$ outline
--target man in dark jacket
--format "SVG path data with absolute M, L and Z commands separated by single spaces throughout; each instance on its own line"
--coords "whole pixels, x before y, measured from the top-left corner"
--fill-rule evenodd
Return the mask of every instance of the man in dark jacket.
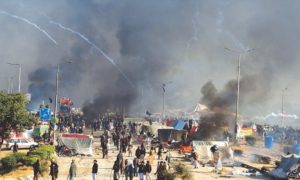
M 144 180 L 145 168 L 144 161 L 141 161 L 141 162 L 138 167 L 138 172 L 139 178 L 140 180 Z
M 58 167 L 57 163 L 53 160 L 52 159 L 50 166 L 50 176 L 52 176 L 52 180 L 56 180 L 58 177 Z
M 13 151 L 14 153 L 18 152 L 18 146 L 16 141 L 13 146 Z
M 150 164 L 150 160 L 149 162 L 148 160 L 145 166 L 146 178 L 146 180 L 151 180 L 150 174 L 152 170 L 152 168 Z
M 98 171 L 98 167 L 97 160 L 94 160 L 94 163 L 92 169 L 92 174 L 93 180 L 96 180 L 96 178 Z
M 120 169 L 119 162 L 117 160 L 114 162 L 113 169 L 114 173 L 113 178 L 115 180 L 119 180 L 120 178 L 120 172 L 119 174 Z
M 141 153 L 141 151 L 140 146 L 138 146 L 135 153 L 137 159 L 138 158 L 139 160 Z
M 38 159 L 33 165 L 33 167 L 34 175 L 33 180 L 38 180 L 38 176 L 40 168 L 40 164 Z

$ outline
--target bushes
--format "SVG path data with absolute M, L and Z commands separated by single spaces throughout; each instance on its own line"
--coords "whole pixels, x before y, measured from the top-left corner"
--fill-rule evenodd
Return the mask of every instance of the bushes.
M 48 145 L 44 145 L 46 146 L 41 146 L 32 151 L 29 151 L 26 156 L 26 154 L 17 152 L 18 153 L 13 153 L 6 157 L 1 160 L 2 163 L 2 167 L 5 172 L 8 172 L 16 168 L 17 167 L 17 163 L 21 163 L 26 166 L 31 166 L 38 160 L 40 160 L 41 173 L 43 174 L 46 170 L 47 171 L 49 165 L 48 161 L 54 153 L 55 149 L 55 147 Z
M 6 157 L 1 160 L 3 167 L 7 170 L 11 170 L 15 168 L 17 163 L 16 157 L 14 155 L 10 155 Z
M 50 145 L 43 145 L 45 146 L 41 146 L 32 151 L 27 154 L 30 156 L 39 156 L 41 160 L 42 159 L 50 159 L 51 157 L 51 155 L 53 155 L 55 151 L 55 147 Z

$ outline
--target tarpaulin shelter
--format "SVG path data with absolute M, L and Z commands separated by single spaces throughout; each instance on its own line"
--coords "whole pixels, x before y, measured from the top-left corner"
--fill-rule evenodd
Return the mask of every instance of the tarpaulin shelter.
M 269 175 L 276 178 L 282 179 L 286 179 L 287 177 L 287 172 L 291 169 L 296 165 L 300 163 L 300 156 L 299 156 L 295 154 L 290 154 L 292 155 L 282 156 L 281 158 L 281 162 L 279 166 L 275 169 L 270 172 Z
M 233 152 L 229 145 L 227 141 L 192 141 L 192 146 L 194 150 L 198 153 L 200 159 L 211 160 L 213 156 L 212 151 L 211 153 L 210 148 L 214 145 L 216 145 L 220 151 L 221 157 L 222 160 L 227 159 L 232 159 L 233 157 Z
M 59 145 L 64 145 L 68 148 L 71 149 L 75 149 L 77 153 L 82 154 L 88 155 L 92 155 L 93 151 L 92 150 L 92 145 L 93 139 L 91 136 L 79 134 L 62 134 L 62 135 L 58 140 Z
M 158 131 L 158 137 L 160 141 L 170 141 L 172 136 L 172 130 L 174 129 L 160 129 L 156 130 Z
M 187 131 L 185 130 L 168 129 L 159 129 L 157 130 L 158 132 L 158 137 L 160 141 L 170 141 L 174 140 L 177 141 L 181 141 L 182 134 L 183 135 L 187 134 Z
M 179 130 L 183 130 L 186 124 L 183 120 L 179 120 L 175 126 L 174 129 Z

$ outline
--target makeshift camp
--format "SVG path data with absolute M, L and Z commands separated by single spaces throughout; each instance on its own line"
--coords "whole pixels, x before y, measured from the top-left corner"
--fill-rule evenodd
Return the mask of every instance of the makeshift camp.
M 63 136 L 59 137 L 58 142 L 59 145 L 64 145 L 68 148 L 71 149 L 75 149 L 78 154 L 91 155 L 92 155 L 93 151 L 92 150 L 92 144 L 93 138 L 90 136 L 78 134 L 63 134 L 61 135 Z
M 229 145 L 227 141 L 192 141 L 192 146 L 195 151 L 199 154 L 199 159 L 206 160 L 211 160 L 213 156 L 212 151 L 211 153 L 210 148 L 214 145 L 216 145 L 218 148 L 221 154 L 221 159 L 224 160 L 229 160 L 233 158 L 233 152 Z
M 282 179 L 286 179 L 287 177 L 287 172 L 294 168 L 296 165 L 300 163 L 300 156 L 299 156 L 295 154 L 293 154 L 286 156 L 282 156 L 281 161 L 278 167 L 270 172 L 269 175 L 275 178 Z
M 177 121 L 177 122 L 175 126 L 174 127 L 173 125 L 174 129 L 179 130 L 183 130 L 184 129 L 186 125 L 185 121 L 181 120 Z
M 187 133 L 187 131 L 185 130 L 167 129 L 158 129 L 157 131 L 158 133 L 158 137 L 160 141 L 170 141 L 174 140 L 177 141 L 181 141 L 181 137 L 186 135 Z

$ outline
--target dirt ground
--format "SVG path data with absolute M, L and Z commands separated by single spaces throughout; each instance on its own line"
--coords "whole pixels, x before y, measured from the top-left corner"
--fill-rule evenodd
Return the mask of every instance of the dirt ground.
M 112 167 L 117 155 L 117 149 L 111 145 L 107 159 L 102 159 L 102 155 L 101 152 L 97 153 L 96 148 L 100 146 L 99 132 L 95 132 L 94 135 L 93 151 L 94 153 L 92 157 L 85 156 L 75 157 L 58 157 L 57 160 L 59 167 L 59 175 L 58 180 L 66 180 L 68 176 L 68 173 L 71 162 L 74 158 L 77 165 L 77 180 L 88 180 L 92 179 L 91 171 L 92 171 L 93 160 L 96 159 L 98 162 L 99 168 L 98 179 L 104 180 L 108 180 L 112 179 Z M 190 171 L 193 175 L 195 180 L 198 179 L 203 179 L 207 180 L 214 179 L 228 179 L 228 178 L 241 180 L 258 179 L 269 179 L 262 176 L 250 176 L 234 175 L 230 175 L 233 168 L 229 167 L 224 168 L 223 174 L 217 174 L 213 172 L 214 167 L 201 167 L 195 170 L 189 161 L 182 161 L 184 155 L 180 155 L 176 152 L 172 152 L 172 157 L 171 161 L 179 161 L 187 165 Z M 247 157 L 254 153 L 259 153 L 264 155 L 268 154 L 274 158 L 279 157 L 281 150 L 280 146 L 275 148 L 271 150 L 263 148 L 262 144 L 258 143 L 255 147 L 242 146 L 238 148 L 244 149 L 244 157 L 235 160 L 246 161 L 250 161 Z M 4 176 L 0 176 L 1 179 L 18 179 L 15 177 L 19 177 L 27 175 L 32 177 L 32 168 L 22 168 Z M 154 173 L 156 169 L 157 160 L 155 160 L 152 166 L 152 180 L 156 179 Z M 1 158 L 12 152 L 10 151 L 2 151 L 0 154 L 0 158 Z M 47 180 L 52 178 L 48 175 L 38 178 L 41 180 Z M 128 154 L 123 154 L 123 158 L 131 160 L 134 158 L 132 157 L 128 157 Z M 241 172 L 246 169 L 238 168 Z M 121 179 L 126 179 L 123 175 Z M 133 149 L 135 151 L 136 147 L 135 145 Z M 254 163 L 252 165 L 260 165 Z M 138 177 L 133 178 L 138 180 Z

